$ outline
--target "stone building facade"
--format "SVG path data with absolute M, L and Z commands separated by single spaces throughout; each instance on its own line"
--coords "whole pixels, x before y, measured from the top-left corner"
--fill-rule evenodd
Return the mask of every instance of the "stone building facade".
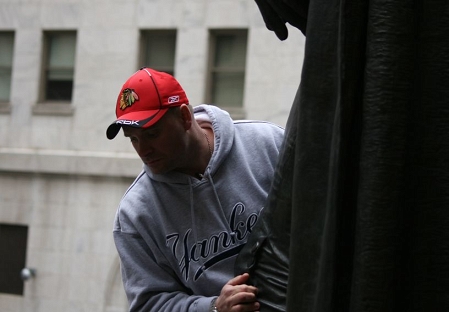
M 141 169 L 141 164 L 128 141 L 120 134 L 113 142 L 106 139 L 105 130 L 114 119 L 115 101 L 122 84 L 142 63 L 142 41 L 147 32 L 175 34 L 174 41 L 164 47 L 169 50 L 175 45 L 171 69 L 184 88 L 193 106 L 214 98 L 211 83 L 214 76 L 212 58 L 220 45 L 211 46 L 211 37 L 225 45 L 228 37 L 219 34 L 244 33 L 245 54 L 240 55 L 241 103 L 229 108 L 234 117 L 267 120 L 285 126 L 290 108 L 299 84 L 305 40 L 298 30 L 291 28 L 289 38 L 282 42 L 266 28 L 255 2 L 248 0 L 0 0 L 0 312 L 57 312 L 127 311 L 127 304 L 120 278 L 119 261 L 112 238 L 112 224 L 116 208 L 122 195 Z M 20 270 L 26 267 L 36 274 L 24 282 L 20 277 Z M 65 95 L 51 94 L 51 90 L 66 90 Z

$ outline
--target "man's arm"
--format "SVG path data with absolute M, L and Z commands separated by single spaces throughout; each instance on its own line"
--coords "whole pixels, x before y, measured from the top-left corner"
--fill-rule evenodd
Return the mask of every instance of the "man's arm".
M 130 312 L 137 311 L 159 312 L 170 311 L 186 311 L 209 312 L 212 300 L 216 297 L 207 297 L 194 295 L 180 283 L 174 273 L 168 268 L 162 267 L 157 264 L 155 260 L 155 256 L 146 243 L 142 238 L 134 234 L 130 234 L 115 230 L 114 233 L 114 238 L 121 261 L 121 266 L 122 278 L 125 290 L 130 306 Z
M 114 238 L 120 257 L 123 282 L 130 306 L 130 311 L 141 311 L 156 312 L 173 311 L 210 312 L 214 304 L 219 312 L 236 311 L 258 311 L 260 305 L 256 300 L 257 288 L 244 284 L 249 278 L 248 274 L 239 275 L 224 285 L 218 298 L 201 296 L 193 294 L 179 282 L 175 275 L 168 269 L 157 265 L 154 256 L 144 240 L 136 235 L 114 231 Z

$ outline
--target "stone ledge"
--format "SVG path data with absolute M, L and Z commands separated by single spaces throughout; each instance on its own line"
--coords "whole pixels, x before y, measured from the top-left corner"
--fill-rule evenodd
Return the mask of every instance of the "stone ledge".
M 133 178 L 142 170 L 142 162 L 135 154 L 127 153 L 97 152 L 60 150 L 45 150 L 14 148 L 0 148 L 0 171 L 17 172 L 50 173 L 55 174 L 78 175 L 107 176 Z
M 66 116 L 72 116 L 74 113 L 74 108 L 70 102 L 50 102 L 46 103 L 41 103 L 37 104 L 32 107 L 32 111 L 34 115 L 43 115 Z
M 11 108 L 10 103 L 4 102 L 0 102 L 0 114 L 10 114 L 11 112 Z

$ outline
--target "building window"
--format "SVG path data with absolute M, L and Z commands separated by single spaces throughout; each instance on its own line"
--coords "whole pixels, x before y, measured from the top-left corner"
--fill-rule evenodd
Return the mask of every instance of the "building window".
M 44 45 L 45 49 L 44 58 L 43 80 L 44 84 L 42 94 L 42 101 L 55 101 L 70 102 L 72 99 L 74 72 L 75 59 L 76 41 L 76 32 L 72 31 L 58 31 L 56 32 L 46 32 L 44 35 Z
M 143 30 L 141 33 L 141 56 L 140 67 L 148 67 L 174 75 L 174 70 L 176 46 L 176 30 Z
M 0 293 L 23 295 L 24 285 L 20 275 L 21 271 L 25 266 L 28 230 L 27 226 L 12 225 L 6 224 L 0 224 Z
M 222 107 L 235 112 L 243 109 L 244 84 L 245 76 L 247 41 L 247 30 L 210 30 L 210 48 L 206 94 L 206 102 L 212 104 Z
M 11 81 L 12 71 L 13 52 L 14 38 L 14 32 L 0 32 L 0 102 L 8 103 L 10 100 Z

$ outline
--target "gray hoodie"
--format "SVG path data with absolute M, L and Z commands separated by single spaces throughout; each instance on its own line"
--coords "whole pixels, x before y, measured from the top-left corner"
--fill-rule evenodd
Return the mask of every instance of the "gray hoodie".
M 130 311 L 176 312 L 181 311 L 208 312 L 213 298 L 219 295 L 221 289 L 234 275 L 234 264 L 236 256 L 245 243 L 265 203 L 271 184 L 284 133 L 281 127 L 263 121 L 233 121 L 228 113 L 214 106 L 201 105 L 194 108 L 195 118 L 208 123 L 213 128 L 215 140 L 213 153 L 202 180 L 177 172 L 162 174 L 153 174 L 145 164 L 144 169 L 129 188 L 121 200 L 116 216 L 113 233 L 116 246 L 120 256 L 123 282 L 130 305 Z

